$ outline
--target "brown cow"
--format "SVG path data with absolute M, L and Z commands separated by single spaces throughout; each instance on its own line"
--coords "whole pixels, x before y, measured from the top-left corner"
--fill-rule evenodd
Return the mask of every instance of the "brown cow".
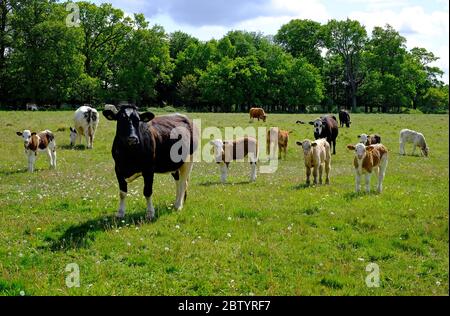
M 262 122 L 266 122 L 267 115 L 266 114 L 262 108 L 251 108 L 250 111 L 250 120 L 258 119 L 259 122 L 261 118 L 264 121 Z
M 281 159 L 281 153 L 284 152 L 284 157 L 286 160 L 287 154 L 287 150 L 289 139 L 289 134 L 293 132 L 283 130 L 279 130 L 279 128 L 273 127 L 267 132 L 267 154 L 270 155 L 270 159 L 274 159 L 275 151 L 275 145 L 277 141 L 278 143 L 278 159 Z

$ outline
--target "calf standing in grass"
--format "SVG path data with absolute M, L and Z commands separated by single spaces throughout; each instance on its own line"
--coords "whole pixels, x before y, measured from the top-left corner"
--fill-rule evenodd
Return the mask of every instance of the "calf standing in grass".
M 322 184 L 322 177 L 323 169 L 325 166 L 326 180 L 326 184 L 330 184 L 330 180 L 329 176 L 331 168 L 331 153 L 330 146 L 326 139 L 319 139 L 313 142 L 309 140 L 305 140 L 302 142 L 297 142 L 297 145 L 302 147 L 304 153 L 304 157 L 306 170 L 306 184 L 310 185 L 311 168 L 313 169 L 314 185 L 317 185 L 318 183 Z
M 155 211 L 152 201 L 154 173 L 171 173 L 176 182 L 176 194 L 175 209 L 180 212 L 186 198 L 188 182 L 193 165 L 193 155 L 198 145 L 198 136 L 193 124 L 186 116 L 178 114 L 156 117 L 152 112 L 139 113 L 134 105 L 122 105 L 119 110 L 110 107 L 104 110 L 103 114 L 108 120 L 117 121 L 116 134 L 111 152 L 115 162 L 115 169 L 120 191 L 120 204 L 117 216 L 122 219 L 125 215 L 125 201 L 127 194 L 127 185 L 142 175 L 144 179 L 144 195 L 147 201 L 147 219 L 152 220 L 155 216 Z
M 17 135 L 22 137 L 24 142 L 25 153 L 28 158 L 28 171 L 32 173 L 34 171 L 34 167 L 36 159 L 38 152 L 47 152 L 50 162 L 50 168 L 56 168 L 56 147 L 55 138 L 52 132 L 48 130 L 38 133 L 32 132 L 28 130 L 24 130 L 23 132 L 17 132 Z
M 370 191 L 370 181 L 373 169 L 374 171 L 374 168 L 378 176 L 378 192 L 381 193 L 383 189 L 382 183 L 384 179 L 386 170 L 388 163 L 388 149 L 384 145 L 380 144 L 366 146 L 360 143 L 355 146 L 353 145 L 348 145 L 347 148 L 355 151 L 354 165 L 355 169 L 356 181 L 356 192 L 360 192 L 361 188 L 361 176 L 365 175 L 366 192 L 369 193 Z
M 361 143 L 367 146 L 371 145 L 380 144 L 381 144 L 381 136 L 377 135 L 378 134 L 370 135 L 370 136 L 366 134 L 362 134 L 358 136 L 360 143 Z
M 413 150 L 412 155 L 414 155 L 417 147 L 421 148 L 421 153 L 426 157 L 428 157 L 429 149 L 426 142 L 425 138 L 423 134 L 412 130 L 406 129 L 405 129 L 400 132 L 400 155 L 406 155 L 405 148 L 406 143 L 412 143 L 414 147 L 413 146 Z
M 351 121 L 349 112 L 346 110 L 341 110 L 339 111 L 339 115 L 340 127 L 343 128 L 344 126 L 344 125 L 348 128 L 350 128 Z
M 232 161 L 241 160 L 248 156 L 251 166 L 251 170 L 250 181 L 252 182 L 256 181 L 257 175 L 258 147 L 257 140 L 252 137 L 243 137 L 232 141 L 223 141 L 219 139 L 214 140 L 209 143 L 213 146 L 214 152 L 215 160 L 217 164 L 220 164 L 221 168 L 221 179 L 222 183 L 226 182 L 229 165 Z
M 284 157 L 286 160 L 287 154 L 287 150 L 289 139 L 289 135 L 291 132 L 283 130 L 278 129 L 280 128 L 272 127 L 267 133 L 267 153 L 270 157 L 270 159 L 275 159 L 275 157 L 276 145 L 278 141 L 278 159 L 281 159 L 281 153 L 283 152 L 284 153 Z
M 74 119 L 75 128 L 70 127 L 71 134 L 70 135 L 70 140 L 71 146 L 74 146 L 77 141 L 80 145 L 82 136 L 86 137 L 87 148 L 92 149 L 96 130 L 99 122 L 98 112 L 94 109 L 90 107 L 86 106 L 82 106 L 75 112 Z

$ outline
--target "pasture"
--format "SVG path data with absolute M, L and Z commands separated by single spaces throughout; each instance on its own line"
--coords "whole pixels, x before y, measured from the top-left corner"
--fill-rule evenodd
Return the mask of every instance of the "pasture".
M 267 122 L 249 123 L 248 114 L 189 113 L 189 118 L 202 118 L 202 127 L 213 126 L 275 126 L 294 131 L 290 138 L 287 161 L 280 161 L 276 174 L 259 174 L 256 183 L 247 183 L 250 170 L 248 163 L 232 163 L 227 184 L 220 184 L 219 167 L 214 163 L 195 163 L 184 210 L 178 213 L 170 209 L 175 197 L 175 186 L 171 175 L 156 175 L 154 186 L 155 222 L 145 222 L 145 203 L 142 178 L 130 184 L 126 218 L 122 222 L 115 219 L 118 203 L 118 187 L 110 153 L 116 125 L 101 116 L 93 150 L 69 149 L 69 127 L 72 123 L 73 112 L 0 112 L 0 295 L 403 295 L 448 295 L 449 119 L 447 115 L 352 115 L 352 128 L 340 128 L 337 144 L 337 155 L 332 157 L 331 186 L 305 187 L 305 170 L 303 158 L 294 141 L 313 138 L 312 126 L 294 124 L 298 119 L 309 121 L 318 115 L 269 115 Z M 391 152 L 382 194 L 354 194 L 353 154 L 345 146 L 356 143 L 360 133 L 379 133 Z M 15 133 L 26 128 L 33 130 L 51 129 L 56 135 L 58 166 L 56 170 L 49 170 L 47 156 L 39 155 L 35 174 L 29 174 L 21 140 Z M 430 158 L 399 156 L 399 132 L 403 127 L 423 132 L 430 148 Z M 380 288 L 369 288 L 366 284 L 366 265 L 376 263 L 380 270 Z M 68 274 L 65 269 L 72 262 L 80 267 L 80 287 L 67 288 L 65 280 Z M 376 176 L 371 181 L 375 192 Z

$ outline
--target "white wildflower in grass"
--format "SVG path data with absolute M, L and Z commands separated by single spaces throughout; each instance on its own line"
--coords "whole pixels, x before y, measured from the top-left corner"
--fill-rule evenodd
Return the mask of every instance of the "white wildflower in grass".
M 176 229 L 180 229 L 180 225 L 176 225 L 175 227 Z
M 25 296 L 25 293 L 22 289 L 19 294 L 21 295 L 19 296 Z
M 231 221 L 233 219 L 230 217 L 228 217 L 228 221 Z
M 363 258 L 358 258 L 358 261 L 364 262 L 366 260 Z
M 164 249 L 166 252 L 170 251 L 170 248 L 169 247 L 165 247 Z
M 231 236 L 231 233 L 227 233 L 227 237 L 230 238 L 231 238 L 232 234 Z

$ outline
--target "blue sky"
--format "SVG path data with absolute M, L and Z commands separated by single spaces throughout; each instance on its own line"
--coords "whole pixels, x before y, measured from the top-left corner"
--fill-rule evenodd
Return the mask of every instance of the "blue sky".
M 212 38 L 220 38 L 229 31 L 235 29 L 254 31 L 260 31 L 266 34 L 275 34 L 282 25 L 295 18 L 310 19 L 325 23 L 330 19 L 344 19 L 348 17 L 362 22 L 370 33 L 374 26 L 382 26 L 388 23 L 395 27 L 401 34 L 407 38 L 409 49 L 417 46 L 424 47 L 432 51 L 442 59 L 436 64 L 445 70 L 444 81 L 449 82 L 449 0 L 399 0 L 395 1 L 381 0 L 231 0 L 99 0 L 90 0 L 95 3 L 108 2 L 130 14 L 135 13 L 144 13 L 151 24 L 158 24 L 163 26 L 167 32 L 181 30 L 203 40 L 208 40 Z

